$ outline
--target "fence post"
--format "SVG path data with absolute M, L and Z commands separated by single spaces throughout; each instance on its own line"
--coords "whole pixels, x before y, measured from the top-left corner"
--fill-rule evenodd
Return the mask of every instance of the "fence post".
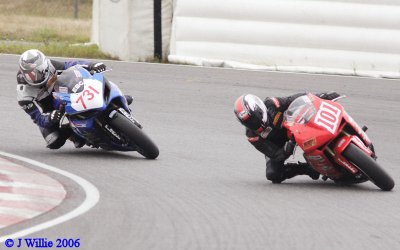
M 79 7 L 79 0 L 74 0 L 74 18 L 77 19 L 78 19 Z
M 162 11 L 162 0 L 153 0 L 153 8 L 154 28 L 154 57 L 159 60 L 161 61 L 162 59 L 162 15 L 161 17 Z

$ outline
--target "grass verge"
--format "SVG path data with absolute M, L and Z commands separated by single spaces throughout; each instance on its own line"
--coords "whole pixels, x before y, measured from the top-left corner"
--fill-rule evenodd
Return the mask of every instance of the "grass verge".
M 48 44 L 28 43 L 1 42 L 0 42 L 0 53 L 15 54 L 20 54 L 29 49 L 38 49 L 48 56 L 72 57 L 73 58 L 86 58 L 107 59 L 111 59 L 118 60 L 100 51 L 97 45 L 70 45 L 66 43 L 52 43 Z
M 84 58 L 113 59 L 118 59 L 101 52 L 96 45 L 73 45 L 86 43 L 90 41 L 91 27 L 91 22 L 92 0 L 79 0 L 79 18 L 73 18 L 74 14 L 73 6 L 74 0 L 22 0 L 4 1 L 0 0 L 0 53 L 16 54 L 20 54 L 29 49 L 38 49 L 49 56 L 54 56 Z

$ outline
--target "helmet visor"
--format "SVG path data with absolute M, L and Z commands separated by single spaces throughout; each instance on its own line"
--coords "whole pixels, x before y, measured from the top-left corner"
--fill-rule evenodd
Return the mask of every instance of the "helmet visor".
M 248 128 L 255 131 L 259 129 L 259 128 L 263 126 L 262 125 L 261 120 L 254 116 L 249 116 L 249 118 L 244 121 L 242 121 L 242 124 Z
M 55 70 L 54 67 L 46 62 L 45 64 L 32 70 L 28 71 L 23 71 L 23 76 L 27 83 L 32 86 L 40 86 L 47 82 L 51 77 L 54 73 Z
M 24 77 L 26 81 L 30 84 L 39 84 L 43 82 L 43 81 L 46 77 L 46 72 L 42 72 L 35 70 L 32 71 L 28 73 L 24 73 Z

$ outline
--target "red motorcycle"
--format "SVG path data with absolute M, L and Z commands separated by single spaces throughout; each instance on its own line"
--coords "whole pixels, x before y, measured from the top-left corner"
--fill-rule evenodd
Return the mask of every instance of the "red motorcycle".
M 385 191 L 392 190 L 395 184 L 394 181 L 376 161 L 376 156 L 371 142 L 366 133 L 366 126 L 362 130 L 359 126 L 344 109 L 341 105 L 335 102 L 338 98 L 331 101 L 321 99 L 313 94 L 309 94 L 297 98 L 290 105 L 284 115 L 285 119 L 283 126 L 287 129 L 290 140 L 287 148 L 293 152 L 294 145 L 298 145 L 304 152 L 304 157 L 311 166 L 322 175 L 324 180 L 331 179 L 336 182 L 351 183 L 360 183 L 370 180 L 381 189 Z

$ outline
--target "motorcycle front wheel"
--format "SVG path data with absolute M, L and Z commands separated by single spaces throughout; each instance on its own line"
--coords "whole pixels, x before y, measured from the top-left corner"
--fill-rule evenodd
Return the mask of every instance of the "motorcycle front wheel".
M 120 113 L 116 113 L 110 122 L 110 125 L 125 135 L 128 140 L 139 148 L 138 152 L 148 159 L 156 159 L 159 154 L 159 149 L 151 139 L 138 127 L 126 117 Z
M 384 191 L 388 191 L 392 190 L 395 184 L 393 179 L 389 175 L 374 159 L 353 143 L 350 143 L 343 153 L 344 157 L 355 165 L 356 165 L 359 170 L 370 180 L 377 186 Z

